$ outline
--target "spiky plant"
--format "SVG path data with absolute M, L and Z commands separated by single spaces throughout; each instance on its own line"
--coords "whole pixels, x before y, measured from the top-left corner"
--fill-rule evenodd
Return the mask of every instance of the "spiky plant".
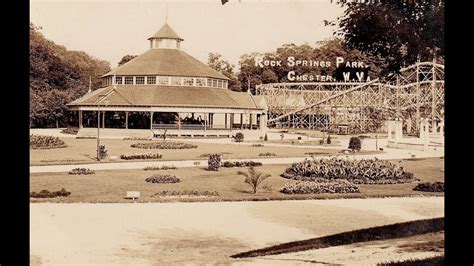
M 248 184 L 252 187 L 253 193 L 256 194 L 257 192 L 258 187 L 261 185 L 264 180 L 271 176 L 270 174 L 263 173 L 256 171 L 253 167 L 249 167 L 248 172 L 244 172 L 240 171 L 236 174 L 244 176 L 247 178 L 243 181 Z

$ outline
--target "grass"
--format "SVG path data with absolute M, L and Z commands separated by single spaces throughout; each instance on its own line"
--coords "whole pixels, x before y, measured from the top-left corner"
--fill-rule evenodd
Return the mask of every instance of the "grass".
M 272 189 L 263 189 L 256 194 L 251 193 L 251 189 L 244 181 L 244 177 L 237 175 L 238 171 L 246 170 L 241 168 L 222 168 L 218 171 L 206 171 L 207 163 L 198 167 L 182 168 L 167 170 L 166 174 L 175 175 L 181 179 L 181 183 L 169 184 L 149 184 L 144 180 L 155 172 L 141 169 L 102 170 L 95 171 L 95 175 L 81 176 L 74 176 L 67 173 L 30 173 L 30 191 L 40 191 L 44 189 L 55 191 L 64 188 L 72 193 L 68 198 L 42 199 L 31 199 L 31 201 L 50 202 L 130 202 L 124 198 L 127 191 L 141 191 L 141 197 L 137 202 L 164 202 L 177 201 L 166 198 L 152 197 L 156 193 L 167 190 L 181 191 L 185 190 L 206 191 L 217 191 L 220 196 L 212 198 L 179 199 L 179 201 L 226 201 L 279 200 L 308 199 L 353 198 L 388 197 L 405 196 L 441 196 L 445 193 L 435 192 L 422 192 L 412 190 L 415 184 L 411 183 L 388 185 L 359 185 L 361 193 L 341 194 L 322 194 L 288 195 L 278 192 L 285 183 L 296 182 L 295 180 L 289 180 L 279 176 L 289 165 L 265 165 L 255 168 L 260 172 L 267 173 L 271 175 L 262 185 L 266 184 Z M 439 170 L 444 167 L 444 160 L 437 158 L 431 158 L 420 161 L 401 161 L 402 166 L 407 170 L 414 173 L 415 177 L 424 182 L 444 181 L 444 173 Z
M 223 153 L 223 159 L 244 159 L 257 158 L 259 153 L 274 153 L 277 157 L 305 157 L 307 152 L 319 153 L 323 155 L 338 154 L 338 150 L 310 148 L 275 147 L 267 146 L 255 148 L 245 145 L 202 143 L 193 143 L 199 146 L 195 149 L 175 150 L 159 150 L 159 154 L 163 154 L 162 160 L 191 160 L 202 159 L 201 155 L 213 153 L 217 151 Z M 41 150 L 30 149 L 30 165 L 48 165 L 59 164 L 90 163 L 97 163 L 96 154 L 97 141 L 94 139 L 84 139 L 62 138 L 67 147 L 59 149 Z M 131 145 L 138 142 L 135 140 L 105 139 L 100 141 L 101 144 L 105 145 L 108 152 L 109 157 L 100 162 L 111 162 L 124 161 L 119 158 L 122 153 L 144 153 L 150 151 L 137 148 L 132 148 Z M 118 159 L 112 161 L 111 156 L 117 156 Z
M 304 251 L 313 249 L 317 249 L 363 242 L 379 240 L 392 239 L 443 231 L 444 229 L 444 217 L 440 218 L 437 218 L 413 221 L 374 227 L 345 232 L 327 236 L 299 241 L 295 241 L 269 247 L 236 254 L 231 256 L 233 258 L 243 258 L 254 257 Z
M 438 266 L 445 265 L 445 259 L 444 254 L 440 256 L 433 257 L 422 259 L 417 259 L 401 261 L 392 262 L 380 263 L 376 265 L 378 266 Z

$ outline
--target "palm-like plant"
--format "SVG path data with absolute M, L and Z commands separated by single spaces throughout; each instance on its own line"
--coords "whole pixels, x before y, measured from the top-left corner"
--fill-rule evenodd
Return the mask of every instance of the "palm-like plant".
M 249 184 L 252 188 L 254 194 L 258 193 L 257 192 L 258 187 L 261 185 L 264 180 L 271 176 L 270 174 L 267 174 L 259 172 L 254 169 L 254 167 L 249 167 L 248 172 L 244 172 L 240 171 L 236 174 L 244 176 L 247 178 L 243 181 Z

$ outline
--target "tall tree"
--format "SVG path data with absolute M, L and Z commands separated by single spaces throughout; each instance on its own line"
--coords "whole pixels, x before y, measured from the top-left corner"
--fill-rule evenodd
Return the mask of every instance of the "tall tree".
M 123 56 L 121 60 L 118 62 L 118 66 L 120 66 L 124 64 L 137 57 L 137 55 L 126 55 L 124 56 Z
M 231 80 L 229 80 L 228 88 L 231 90 L 236 91 L 240 91 L 240 84 L 238 79 L 234 72 L 234 69 L 235 65 L 230 64 L 228 61 L 224 60 L 220 54 L 216 53 L 210 53 L 209 52 L 208 57 L 207 65 L 219 72 Z
M 350 47 L 382 56 L 388 64 L 384 72 L 396 72 L 402 67 L 416 62 L 418 58 L 422 60 L 432 60 L 434 56 L 444 61 L 444 0 L 427 0 L 411 1 L 389 0 L 382 0 L 369 3 L 358 3 L 354 1 L 340 1 L 341 5 L 346 7 L 344 15 L 338 19 L 339 30 L 335 34 L 342 36 L 346 44 Z

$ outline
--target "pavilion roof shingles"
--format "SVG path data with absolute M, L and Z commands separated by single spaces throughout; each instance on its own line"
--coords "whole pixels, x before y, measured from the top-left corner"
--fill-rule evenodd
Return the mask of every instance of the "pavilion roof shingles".
M 196 59 L 182 50 L 176 49 L 169 49 L 161 48 L 159 49 L 150 49 L 144 53 L 124 64 L 110 71 L 102 76 L 103 77 L 112 75 L 129 76 L 153 75 L 174 76 L 207 77 L 212 78 L 224 79 L 228 80 L 228 78 L 222 74 Z
M 100 89 L 85 95 L 67 105 L 70 106 L 95 106 L 99 95 L 110 92 L 106 98 L 108 101 L 107 105 L 132 106 L 151 106 L 174 107 L 198 107 L 221 108 L 258 109 L 263 109 L 255 103 L 250 94 L 235 92 L 225 89 L 219 88 L 197 87 L 173 86 L 143 85 L 119 85 L 114 88 L 112 86 Z
M 166 23 L 152 36 L 153 37 L 148 38 L 148 40 L 156 38 L 169 39 L 173 39 L 184 40 Z

